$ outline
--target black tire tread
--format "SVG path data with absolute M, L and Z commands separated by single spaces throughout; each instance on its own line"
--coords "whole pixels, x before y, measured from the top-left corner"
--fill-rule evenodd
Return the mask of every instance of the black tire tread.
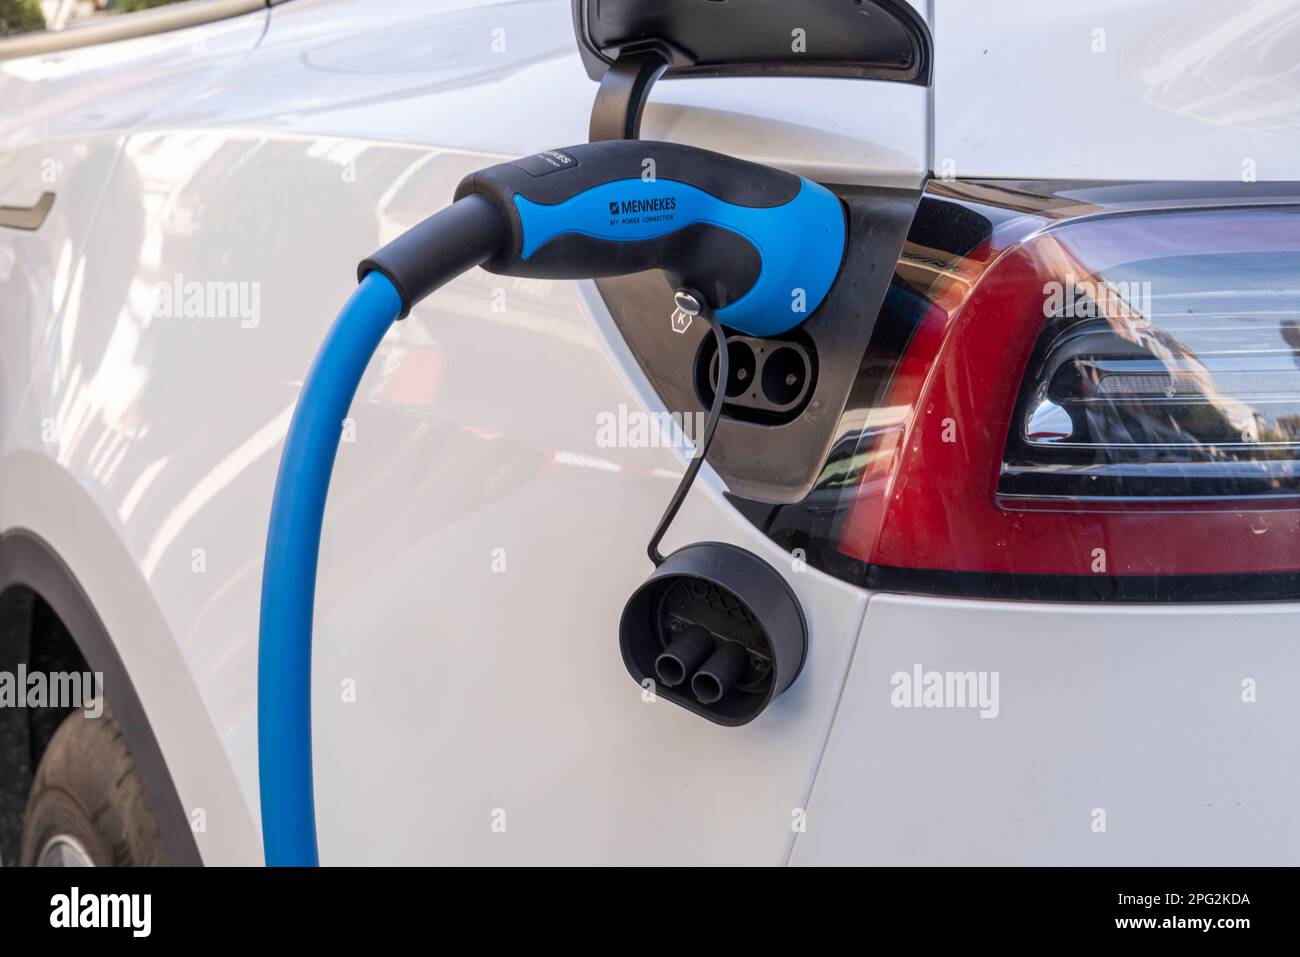
M 56 731 L 39 763 L 27 804 L 20 857 L 22 866 L 32 866 L 48 840 L 58 833 L 70 834 L 81 842 L 97 866 L 159 866 L 171 863 L 143 784 L 117 723 L 106 703 L 103 714 L 93 719 L 77 709 L 68 715 Z

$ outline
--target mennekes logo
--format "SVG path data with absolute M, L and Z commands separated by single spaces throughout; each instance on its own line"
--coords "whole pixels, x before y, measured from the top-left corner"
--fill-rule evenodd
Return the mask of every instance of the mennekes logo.
M 623 215 L 647 212 L 674 211 L 676 207 L 676 197 L 666 197 L 647 199 L 635 199 L 609 202 L 609 209 L 610 215 Z

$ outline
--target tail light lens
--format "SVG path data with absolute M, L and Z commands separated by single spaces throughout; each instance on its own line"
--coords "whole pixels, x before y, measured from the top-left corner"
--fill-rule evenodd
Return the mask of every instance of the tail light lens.
M 860 426 L 827 469 L 839 498 L 829 536 L 836 551 L 870 569 L 866 581 L 888 586 L 890 570 L 983 575 L 1145 580 L 1170 576 L 1225 576 L 1235 590 L 1243 576 L 1277 576 L 1266 597 L 1287 597 L 1300 569 L 1300 197 L 1258 205 L 1132 203 L 1121 209 L 1088 199 L 968 183 L 924 199 L 862 372 L 877 382 L 857 416 Z M 1173 594 L 1159 585 L 1129 594 L 1153 598 Z
M 1043 319 L 1024 377 L 996 489 L 1007 507 L 1038 507 L 1074 503 L 1153 503 L 1219 499 L 1241 503 L 1260 497 L 1296 500 L 1300 482 L 1300 252 L 1287 248 L 1283 234 L 1298 221 L 1292 212 L 1236 214 L 1188 212 L 1066 227 L 1056 241 L 1065 248 L 1093 259 L 1115 229 L 1140 232 L 1153 253 L 1085 274 L 1070 271 L 1047 287 Z M 1240 249 L 1197 248 L 1196 233 L 1216 244 L 1235 237 L 1246 244 Z

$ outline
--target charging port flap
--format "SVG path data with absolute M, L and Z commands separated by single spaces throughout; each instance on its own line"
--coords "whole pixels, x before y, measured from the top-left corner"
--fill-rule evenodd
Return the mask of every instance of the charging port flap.
M 656 46 L 668 60 L 664 77 L 766 75 L 843 76 L 930 85 L 932 42 L 924 21 L 905 0 L 706 0 L 573 0 L 575 27 L 588 76 L 598 81 L 622 54 Z

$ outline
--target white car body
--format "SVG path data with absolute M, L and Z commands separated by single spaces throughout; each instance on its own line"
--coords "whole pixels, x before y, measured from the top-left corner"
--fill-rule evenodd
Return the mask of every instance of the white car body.
M 621 605 L 649 571 L 644 544 L 684 465 L 674 449 L 599 446 L 597 416 L 620 406 L 655 411 L 660 404 L 591 282 L 511 282 L 474 270 L 426 301 L 391 333 L 363 379 L 336 467 L 322 545 L 313 665 L 315 782 L 322 863 L 857 863 L 1250 864 L 1300 862 L 1299 603 L 1136 606 L 1009 602 L 870 593 L 795 562 L 727 503 L 724 483 L 707 465 L 665 544 L 717 539 L 743 545 L 782 570 L 810 617 L 810 657 L 799 681 L 750 726 L 721 728 L 664 702 L 646 703 L 616 653 Z M 48 222 L 34 233 L 0 229 L 0 530 L 38 535 L 73 575 L 110 637 L 146 715 L 205 864 L 260 864 L 255 670 L 262 555 L 278 456 L 303 376 L 363 257 L 446 203 L 463 175 L 502 159 L 585 140 L 595 86 L 580 64 L 567 2 L 295 0 L 207 25 L 0 63 L 0 203 L 28 205 L 48 189 L 59 195 Z M 1077 6 L 935 1 L 919 9 L 935 35 L 934 89 L 871 81 L 771 78 L 677 80 L 656 86 L 641 135 L 711 148 L 834 182 L 918 187 L 926 176 L 1240 180 L 1246 162 L 1260 180 L 1300 180 L 1300 9 L 1294 2 L 1110 1 Z M 1001 673 L 997 721 L 966 711 L 891 708 L 890 676 L 914 666 Z M 245 298 L 222 319 L 157 314 L 154 289 L 193 280 L 236 284 Z M 1242 703 L 1242 680 L 1257 680 L 1257 701 Z M 1266 67 L 1250 77 L 1234 73 L 1243 58 Z

